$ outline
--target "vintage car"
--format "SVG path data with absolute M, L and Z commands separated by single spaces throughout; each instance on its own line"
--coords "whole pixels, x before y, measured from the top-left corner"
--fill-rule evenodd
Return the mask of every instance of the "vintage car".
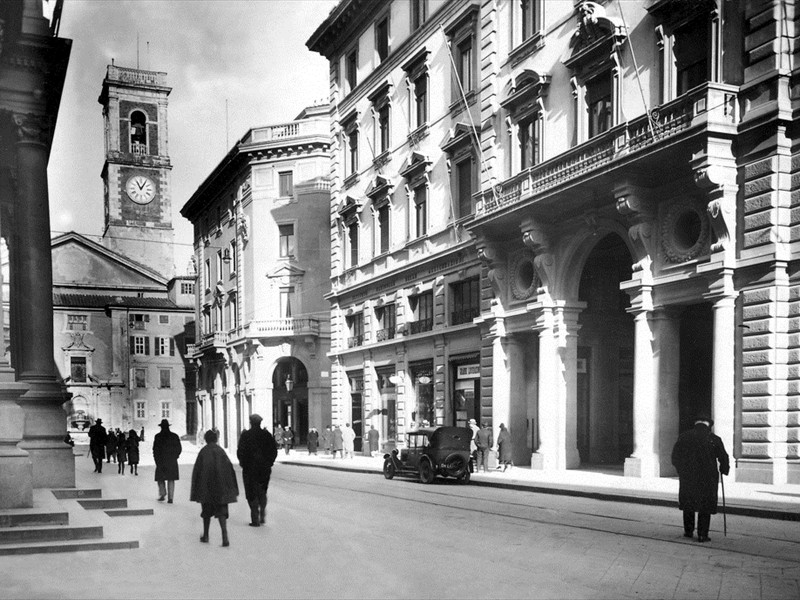
M 423 428 L 406 433 L 406 447 L 399 450 L 395 449 L 384 455 L 383 473 L 386 479 L 391 479 L 396 475 L 418 475 L 422 483 L 432 483 L 437 475 L 455 478 L 464 483 L 470 480 L 470 443 L 473 433 L 469 427 L 442 426 L 443 427 Z

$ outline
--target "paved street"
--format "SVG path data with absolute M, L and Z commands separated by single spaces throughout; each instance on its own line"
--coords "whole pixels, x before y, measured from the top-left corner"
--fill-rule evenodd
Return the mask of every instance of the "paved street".
M 274 473 L 266 528 L 250 528 L 245 500 L 231 506 L 231 548 L 221 548 L 218 525 L 212 524 L 211 544 L 200 544 L 199 505 L 188 502 L 191 464 L 182 464 L 174 505 L 157 503 L 152 466 L 142 466 L 139 477 L 117 475 L 112 463 L 101 476 L 92 474 L 90 460 L 77 456 L 79 487 L 103 486 L 104 497 L 127 497 L 132 508 L 153 507 L 156 515 L 112 518 L 93 514 L 111 536 L 139 539 L 140 549 L 0 558 L 3 576 L 1 598 L 258 598 L 471 598 L 798 598 L 800 594 L 800 526 L 795 522 L 728 516 L 728 536 L 723 538 L 721 516 L 713 518 L 710 544 L 683 539 L 678 509 L 595 500 L 441 482 L 427 486 L 412 480 L 385 481 L 382 476 L 279 464 Z

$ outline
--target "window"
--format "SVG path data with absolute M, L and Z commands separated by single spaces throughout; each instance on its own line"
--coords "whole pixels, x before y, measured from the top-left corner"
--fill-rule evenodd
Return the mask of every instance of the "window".
M 156 337 L 154 340 L 154 354 L 157 356 L 174 356 L 175 352 L 174 339 L 167 337 Z
M 480 9 L 475 5 L 470 5 L 466 11 L 444 30 L 452 53 L 453 64 L 451 94 L 451 101 L 458 104 L 450 108 L 464 108 L 464 96 L 469 104 L 474 99 L 472 93 L 476 86 L 477 52 L 476 34 Z
M 413 189 L 415 215 L 414 228 L 414 232 L 416 239 L 427 234 L 427 185 L 421 185 Z
M 136 335 L 130 337 L 130 350 L 131 354 L 138 355 L 149 355 L 149 337 L 145 336 Z
M 709 80 L 708 55 L 710 45 L 708 40 L 709 32 L 709 26 L 705 19 L 695 19 L 686 25 L 677 29 L 674 34 L 674 45 L 673 50 L 675 58 L 675 64 L 677 75 L 677 94 L 680 95 L 693 88 Z
M 70 378 L 72 383 L 85 383 L 87 380 L 87 362 L 86 357 L 70 357 Z
M 150 316 L 146 314 L 131 313 L 129 317 L 129 323 L 131 328 L 135 330 L 146 330 L 146 324 L 149 323 Z
M 376 23 L 375 28 L 376 46 L 379 62 L 383 62 L 387 57 L 389 53 L 389 17 L 387 16 Z
M 172 387 L 171 384 L 171 369 L 159 369 L 159 387 L 163 389 L 167 389 Z
M 390 147 L 390 108 L 388 102 L 378 109 L 378 144 L 379 152 L 383 153 L 388 151 Z
M 210 333 L 212 330 L 212 325 L 210 309 L 211 308 L 205 307 L 202 314 L 203 332 L 206 333 Z
M 346 175 L 348 176 L 356 174 L 358 170 L 358 130 L 354 130 L 347 134 L 347 156 Z
M 540 146 L 539 139 L 540 134 L 541 120 L 538 114 L 523 118 L 518 124 L 518 139 L 520 155 L 520 165 L 521 169 L 526 169 L 539 163 L 539 150 Z
M 427 0 L 411 0 L 411 32 L 415 31 L 420 28 L 427 18 Z
M 473 197 L 472 199 L 474 177 L 473 172 L 473 161 L 471 155 L 456 164 L 456 181 L 457 185 L 458 217 L 461 218 L 470 215 L 474 212 Z
M 283 225 L 279 225 L 279 253 L 280 257 L 293 257 L 295 253 L 295 245 L 294 224 L 285 224 Z
M 194 283 L 190 282 L 181 282 L 180 287 L 180 293 L 184 295 L 193 295 L 195 291 L 195 287 Z
M 144 155 L 148 154 L 147 149 L 146 115 L 140 111 L 135 111 L 131 114 L 130 121 L 130 137 L 131 153 L 135 155 Z
M 589 117 L 589 123 L 588 132 L 589 138 L 593 137 L 608 130 L 612 125 L 612 97 L 611 78 L 610 73 L 606 73 L 588 81 L 585 86 L 586 92 L 586 100 Z
M 146 368 L 134 368 L 134 386 L 137 388 L 146 388 Z
M 287 171 L 285 172 L 279 172 L 279 197 L 289 197 L 293 196 L 293 171 Z
M 389 251 L 390 242 L 389 229 L 389 225 L 390 207 L 388 203 L 378 208 L 377 212 L 377 216 L 379 235 L 379 253 L 383 254 Z
M 231 325 L 231 329 L 234 329 L 239 326 L 239 304 L 236 299 L 236 294 L 231 294 L 231 296 L 228 300 L 228 319 Z
M 461 87 L 458 91 L 459 97 L 462 90 L 465 93 L 473 89 L 473 40 L 469 37 L 457 46 L 456 57 L 457 76 Z
M 215 324 L 215 331 L 222 331 L 224 328 L 224 323 L 223 306 L 221 300 L 222 299 L 218 299 L 214 307 Z
M 357 75 L 358 59 L 357 48 L 353 48 L 345 57 L 345 76 L 348 87 L 348 92 L 352 91 L 357 86 Z
M 410 300 L 410 304 L 413 316 L 415 320 L 409 323 L 410 333 L 413 334 L 432 330 L 433 326 L 433 295 L 431 291 L 414 296 Z
M 162 324 L 169 324 L 170 318 L 169 320 L 169 315 L 159 315 L 159 323 Z
M 238 271 L 238 260 L 237 245 L 235 240 L 231 241 L 229 246 L 230 258 L 230 274 L 231 276 L 235 275 Z
M 224 263 L 223 258 L 223 254 L 222 250 L 218 250 L 216 257 L 216 268 L 217 282 L 221 282 L 223 278 L 223 267 Z
M 362 346 L 364 340 L 363 338 L 364 326 L 363 313 L 359 312 L 359 313 L 346 317 L 347 325 L 349 333 L 348 347 Z
M 295 292 L 294 287 L 280 289 L 280 316 L 288 318 L 293 316 L 293 309 L 295 302 Z
M 521 0 L 520 5 L 521 9 L 520 13 L 521 19 L 521 41 L 523 42 L 531 38 L 534 34 L 538 32 L 537 7 L 536 5 L 538 0 Z
M 396 307 L 394 303 L 389 303 L 380 307 L 376 307 L 375 311 L 378 328 L 376 335 L 376 341 L 380 342 L 389 339 L 394 339 L 396 332 Z
M 205 260 L 204 270 L 206 289 L 210 289 L 211 285 L 211 275 L 210 258 Z
M 137 419 L 146 419 L 146 403 L 143 401 L 137 401 L 135 404 L 135 413 Z
M 161 419 L 171 419 L 171 402 L 161 402 Z
M 79 330 L 84 331 L 88 329 L 88 315 L 67 314 L 67 330 Z
M 357 221 L 348 226 L 349 250 L 349 266 L 352 267 L 358 265 L 359 259 L 359 241 L 358 237 L 359 230 Z
M 470 322 L 480 315 L 480 297 L 479 278 L 474 278 L 451 285 L 451 325 L 457 325 Z
M 428 122 L 428 87 L 427 74 L 424 74 L 413 80 L 414 108 L 413 114 L 414 118 L 414 122 L 413 126 L 416 128 L 423 126 Z

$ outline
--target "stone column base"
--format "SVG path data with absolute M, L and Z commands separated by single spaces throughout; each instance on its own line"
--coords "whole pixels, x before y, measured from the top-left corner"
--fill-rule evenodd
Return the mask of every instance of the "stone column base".
M 0 387 L 0 509 L 15 508 L 33 508 L 33 487 L 32 464 L 28 453 L 16 447 L 22 436 L 25 418 L 24 411 L 15 401 L 27 388 L 4 383 Z
M 531 470 L 551 470 L 555 468 L 554 462 L 551 458 L 549 461 L 547 456 L 538 452 L 534 452 L 531 456 Z
M 659 463 L 654 455 L 649 457 L 629 457 L 625 459 L 624 466 L 624 477 L 649 478 L 659 477 Z

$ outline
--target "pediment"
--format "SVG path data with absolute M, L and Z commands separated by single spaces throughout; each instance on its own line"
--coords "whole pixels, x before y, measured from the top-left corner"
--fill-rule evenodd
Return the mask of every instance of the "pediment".
M 389 179 L 381 175 L 377 175 L 366 190 L 365 195 L 373 199 L 373 200 L 389 196 L 393 192 L 394 186 Z
M 304 276 L 305 270 L 295 264 L 289 263 L 284 263 L 267 272 L 267 278 L 288 278 L 292 279 Z
M 501 103 L 502 107 L 515 113 L 518 108 L 526 106 L 530 103 L 535 103 L 545 96 L 550 82 L 550 75 L 526 69 L 516 77 L 515 77 L 507 84 L 505 96 Z
M 134 289 L 157 289 L 166 287 L 167 280 L 144 266 L 79 234 L 72 232 L 52 239 L 51 246 L 54 288 L 63 287 L 75 287 L 105 289 L 129 288 Z
M 477 132 L 475 128 L 470 125 L 459 122 L 449 131 L 441 146 L 442 150 L 448 153 L 452 154 L 454 150 L 463 146 L 473 144 L 477 136 Z
M 583 0 L 576 7 L 578 18 L 577 24 L 569 43 L 569 55 L 562 61 L 568 68 L 572 69 L 595 61 L 600 54 L 606 58 L 616 46 L 626 39 L 627 31 L 624 24 L 618 18 L 608 16 L 605 7 L 597 2 Z

